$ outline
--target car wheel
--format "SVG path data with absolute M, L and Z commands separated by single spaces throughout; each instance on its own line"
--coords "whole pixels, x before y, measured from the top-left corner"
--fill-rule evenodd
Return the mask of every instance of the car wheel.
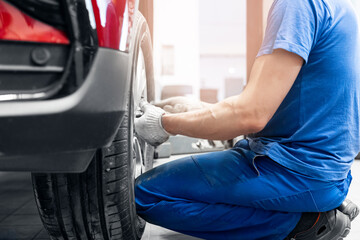
M 135 22 L 135 36 L 132 47 L 133 60 L 132 77 L 132 87 L 129 93 L 127 112 L 110 147 L 98 149 L 86 171 L 78 174 L 45 174 L 38 173 L 32 174 L 33 186 L 38 209 L 43 223 L 51 239 L 77 239 L 132 240 L 141 239 L 146 222 L 136 215 L 134 188 L 134 182 L 135 178 L 152 167 L 154 148 L 149 145 L 139 138 L 134 130 L 134 119 L 140 112 L 138 107 L 141 101 L 151 101 L 154 97 L 154 84 L 151 41 L 150 34 L 145 19 L 141 14 L 137 14 Z

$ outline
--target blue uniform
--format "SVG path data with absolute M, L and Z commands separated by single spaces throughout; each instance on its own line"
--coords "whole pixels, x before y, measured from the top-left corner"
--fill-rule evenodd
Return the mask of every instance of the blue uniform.
M 333 180 L 345 179 L 350 168 L 353 160 L 359 151 L 359 108 L 360 70 L 358 26 L 355 13 L 349 0 L 276 0 L 270 13 L 266 36 L 258 55 L 268 54 L 278 47 L 297 54 L 303 58 L 305 62 L 293 86 L 275 114 L 263 131 L 253 135 L 250 141 L 250 147 L 256 153 L 268 156 L 275 161 L 286 167 L 320 179 Z
M 339 206 L 346 197 L 351 180 L 350 166 L 359 149 L 359 69 L 356 65 L 359 61 L 359 45 L 357 20 L 350 0 L 275 0 L 269 14 L 268 24 L 263 44 L 258 55 L 271 54 L 274 49 L 284 49 L 300 56 L 304 59 L 304 64 L 292 88 L 277 111 L 264 130 L 238 143 L 232 150 L 189 157 L 163 165 L 144 174 L 136 180 L 135 188 L 136 202 L 138 214 L 149 222 L 183 233 L 206 239 L 227 239 L 242 240 L 267 239 L 271 240 L 284 239 L 299 221 L 302 212 L 319 212 L 331 210 Z

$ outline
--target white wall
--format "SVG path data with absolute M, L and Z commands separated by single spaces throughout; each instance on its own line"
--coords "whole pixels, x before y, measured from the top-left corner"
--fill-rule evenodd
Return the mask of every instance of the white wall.
M 175 84 L 192 85 L 194 90 L 195 97 L 198 97 L 199 93 L 199 26 L 198 22 L 199 16 L 199 0 L 154 0 L 154 50 L 155 76 L 158 86 L 171 85 Z M 175 50 L 175 71 L 173 76 L 161 76 L 161 59 L 162 45 L 173 45 Z M 160 93 L 159 88 L 156 93 Z
M 246 0 L 200 0 L 200 30 L 200 54 L 239 55 L 245 55 L 246 49 Z
M 360 16 L 360 0 L 352 0 L 352 1 L 354 5 L 355 10 L 357 13 L 359 18 Z
M 218 100 L 224 99 L 226 96 L 225 78 L 237 79 L 237 86 L 232 86 L 238 88 L 237 94 L 242 91 L 242 87 L 245 83 L 246 77 L 246 0 L 200 0 L 199 30 L 200 38 L 200 75 L 202 88 L 210 88 L 218 90 Z
M 225 93 L 225 79 L 229 78 L 234 79 L 239 79 L 240 85 L 244 84 L 246 77 L 246 0 L 154 0 L 154 50 L 155 76 L 159 87 L 167 85 L 193 85 L 194 97 L 199 97 L 199 92 L 200 88 L 206 88 L 219 89 L 218 100 L 224 99 Z M 161 71 L 162 69 L 162 45 L 173 45 L 175 50 L 175 70 L 173 76 L 163 76 Z M 157 97 L 159 98 L 160 89 L 157 89 Z M 240 92 L 242 89 L 238 87 Z

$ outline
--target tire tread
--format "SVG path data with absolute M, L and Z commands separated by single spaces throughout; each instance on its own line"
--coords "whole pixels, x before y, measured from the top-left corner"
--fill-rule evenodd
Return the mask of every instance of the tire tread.
M 84 173 L 76 174 L 52 174 L 42 173 L 32 174 L 34 194 L 42 222 L 51 239 L 68 240 L 139 240 L 144 230 L 145 222 L 137 217 L 134 205 L 133 174 L 131 166 L 133 160 L 132 155 L 132 142 L 133 127 L 132 107 L 130 103 L 131 95 L 129 95 L 128 112 L 124 117 L 110 146 L 98 150 L 88 168 Z M 143 39 L 138 37 L 145 35 L 150 40 L 149 30 L 142 15 L 138 14 L 136 18 L 135 32 L 138 39 L 142 39 L 138 44 L 143 44 Z

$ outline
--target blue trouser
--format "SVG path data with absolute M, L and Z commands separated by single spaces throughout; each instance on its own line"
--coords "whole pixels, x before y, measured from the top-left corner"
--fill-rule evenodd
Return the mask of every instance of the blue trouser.
M 348 178 L 341 181 L 320 181 L 290 170 L 263 156 L 256 156 L 248 147 L 247 141 L 243 140 L 230 150 L 188 157 L 162 165 L 142 175 L 136 180 L 135 189 L 136 201 L 138 214 L 148 222 L 186 234 L 205 239 L 211 239 L 222 240 L 226 239 L 241 240 L 269 239 L 270 240 L 283 239 L 289 234 L 299 221 L 302 212 L 321 212 L 330 210 L 339 206 L 346 197 L 351 180 L 350 172 Z

